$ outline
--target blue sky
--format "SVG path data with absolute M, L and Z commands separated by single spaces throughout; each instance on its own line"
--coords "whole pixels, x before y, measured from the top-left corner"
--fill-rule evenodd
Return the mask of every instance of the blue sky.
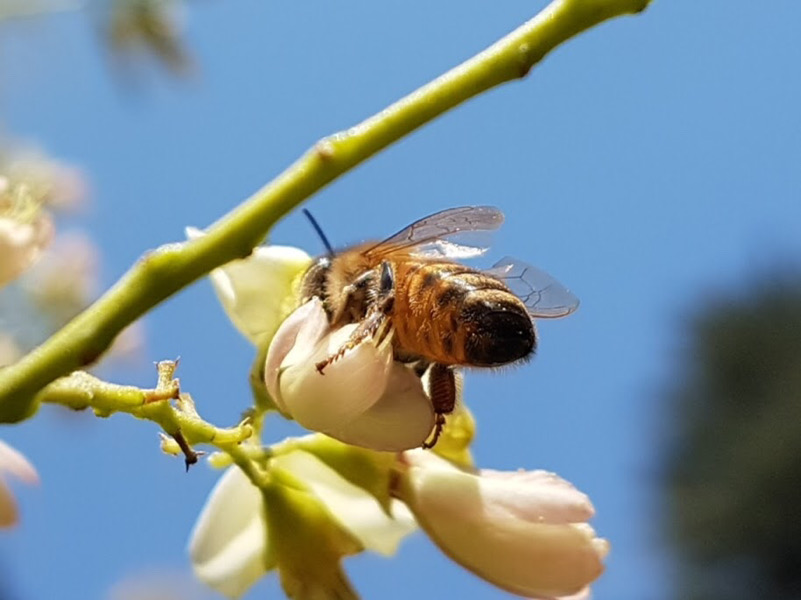
M 523 81 L 506 85 L 460 107 L 399 143 L 319 193 L 308 204 L 336 245 L 386 235 L 428 213 L 463 204 L 495 204 L 508 216 L 487 263 L 511 254 L 546 269 L 575 291 L 583 305 L 571 318 L 542 324 L 540 354 L 531 365 L 494 374 L 468 373 L 465 396 L 480 422 L 475 451 L 482 466 L 542 468 L 558 472 L 591 496 L 598 512 L 593 525 L 613 543 L 606 573 L 594 588 L 599 600 L 662 600 L 671 596 L 672 562 L 660 535 L 663 496 L 658 473 L 671 414 L 662 394 L 680 361 L 686 316 L 711 293 L 750 286 L 766 268 L 801 257 L 801 43 L 797 34 L 801 5 L 795 1 L 706 3 L 656 0 L 645 14 L 604 24 L 555 51 Z M 182 237 L 184 225 L 206 226 L 278 173 L 317 139 L 358 122 L 478 51 L 534 14 L 544 2 L 291 3 L 257 0 L 191 3 L 186 36 L 201 70 L 189 81 L 175 81 L 146 64 L 134 86 L 114 75 L 88 14 L 68 14 L 0 25 L 0 109 L 6 133 L 39 142 L 48 152 L 85 167 L 93 183 L 94 208 L 82 222 L 103 249 L 103 280 L 110 285 L 145 250 Z M 185 539 L 218 474 L 203 464 L 184 474 L 182 464 L 159 453 L 155 426 L 120 415 L 105 421 L 46 408 L 30 422 L 0 432 L 35 462 L 44 481 L 39 489 L 18 489 L 24 515 L 22 527 L 0 538 L 2 575 L 20 600 L 101 598 L 120 579 L 160 571 L 188 572 Z M 207 282 L 199 282 L 147 316 L 149 358 L 182 357 L 179 376 L 207 420 L 232 424 L 249 401 L 246 375 L 253 351 L 226 321 Z M 421 534 L 407 541 L 394 561 L 365 556 L 347 561 L 354 583 L 365 598 L 456 597 L 488 599 L 506 596 L 444 559 Z M 276 227 L 272 240 L 320 252 L 320 242 L 297 212 Z M 113 373 L 118 380 L 149 387 L 155 374 L 147 367 Z M 253 590 L 251 598 L 278 598 L 276 579 L 270 577 Z M 277 419 L 266 428 L 267 441 L 299 431 Z

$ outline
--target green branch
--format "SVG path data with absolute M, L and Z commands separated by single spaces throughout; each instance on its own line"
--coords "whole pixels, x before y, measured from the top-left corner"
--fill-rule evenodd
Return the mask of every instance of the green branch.
M 206 444 L 211 445 L 230 455 L 235 462 L 252 463 L 255 456 L 242 443 L 251 438 L 254 432 L 250 423 L 244 422 L 233 428 L 219 428 L 203 420 L 198 414 L 190 395 L 181 393 L 178 381 L 172 377 L 178 364 L 174 361 L 158 362 L 159 380 L 155 389 L 145 389 L 108 383 L 82 371 L 77 371 L 46 386 L 35 398 L 38 403 L 59 404 L 75 410 L 92 409 L 97 416 L 104 417 L 120 412 L 157 423 L 174 441 L 162 443 L 165 450 L 171 453 L 183 452 L 188 465 L 196 462 L 198 454 L 191 447 L 196 444 Z M 257 449 L 256 455 L 263 451 Z
M 643 10 L 650 0 L 555 0 L 533 19 L 477 55 L 356 126 L 323 139 L 278 177 L 211 227 L 206 235 L 190 242 L 166 245 L 144 256 L 101 298 L 43 344 L 13 366 L 0 370 L 0 422 L 15 422 L 31 416 L 37 407 L 36 393 L 57 378 L 96 362 L 122 329 L 162 301 L 215 268 L 234 259 L 246 257 L 277 221 L 304 200 L 336 178 L 397 140 L 468 99 L 502 83 L 524 77 L 533 66 L 559 44 L 588 28 L 610 18 Z

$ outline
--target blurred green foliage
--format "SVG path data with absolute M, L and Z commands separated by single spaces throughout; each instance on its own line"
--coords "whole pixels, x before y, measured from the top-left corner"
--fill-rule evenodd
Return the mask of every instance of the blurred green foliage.
M 670 401 L 676 411 L 674 445 L 669 457 L 668 478 L 670 493 L 669 531 L 679 550 L 680 561 L 677 597 L 688 600 L 789 599 L 801 598 L 801 277 L 787 276 L 761 280 L 744 295 L 710 302 L 693 318 L 684 367 L 673 386 Z

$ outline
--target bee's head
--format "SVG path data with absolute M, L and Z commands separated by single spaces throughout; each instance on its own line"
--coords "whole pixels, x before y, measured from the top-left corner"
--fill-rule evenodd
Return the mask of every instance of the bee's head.
M 303 303 L 313 297 L 319 297 L 325 304 L 327 279 L 331 268 L 332 258 L 328 255 L 324 255 L 314 260 L 307 270 L 303 277 L 301 289 L 301 295 Z

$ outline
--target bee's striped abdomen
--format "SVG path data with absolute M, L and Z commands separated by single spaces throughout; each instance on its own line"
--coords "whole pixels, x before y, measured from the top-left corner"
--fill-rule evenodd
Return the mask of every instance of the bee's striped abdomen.
M 533 325 L 523 304 L 501 281 L 463 265 L 446 262 L 405 261 L 396 264 L 394 322 L 396 333 L 396 347 L 404 353 L 447 365 L 487 366 L 505 364 L 526 357 L 533 351 L 535 340 Z

